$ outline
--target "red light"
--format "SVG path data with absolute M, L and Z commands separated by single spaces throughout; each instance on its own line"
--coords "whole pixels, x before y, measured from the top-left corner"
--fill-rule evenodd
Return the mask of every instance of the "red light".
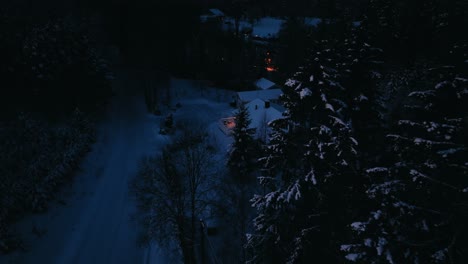
M 266 69 L 268 72 L 272 72 L 277 70 L 273 67 L 266 67 Z

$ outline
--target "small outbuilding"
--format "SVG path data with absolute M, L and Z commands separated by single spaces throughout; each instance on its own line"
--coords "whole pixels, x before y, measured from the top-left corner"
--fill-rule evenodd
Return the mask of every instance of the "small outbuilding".
M 265 101 L 269 101 L 273 103 L 277 103 L 279 100 L 280 95 L 282 94 L 282 90 L 280 89 L 269 89 L 265 90 L 258 90 L 248 91 L 238 92 L 236 96 L 237 106 L 240 106 L 241 102 L 246 104 L 256 99 L 259 99 Z
M 254 82 L 255 87 L 259 90 L 277 89 L 280 89 L 280 87 L 275 83 L 265 78 L 261 78 Z

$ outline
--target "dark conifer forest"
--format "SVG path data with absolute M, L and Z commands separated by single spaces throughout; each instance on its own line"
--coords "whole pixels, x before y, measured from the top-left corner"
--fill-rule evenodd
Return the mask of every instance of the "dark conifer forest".
M 468 0 L 420 0 L 97 0 L 37 1 L 0 1 L 0 263 L 159 263 L 468 263 Z M 65 246 L 43 252 L 48 243 Z M 268 97 L 278 88 L 278 98 Z M 265 82 L 275 84 L 264 89 Z

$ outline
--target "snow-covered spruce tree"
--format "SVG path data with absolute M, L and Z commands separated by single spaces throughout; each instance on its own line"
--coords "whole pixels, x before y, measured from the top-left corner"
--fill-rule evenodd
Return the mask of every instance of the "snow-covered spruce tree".
M 378 158 L 382 147 L 384 135 L 382 129 L 383 123 L 381 113 L 383 109 L 382 103 L 379 99 L 381 96 L 377 89 L 377 84 L 382 75 L 380 74 L 381 64 L 382 50 L 368 44 L 368 38 L 366 28 L 362 26 L 358 28 L 352 27 L 343 42 L 343 49 L 345 53 L 341 62 L 337 62 L 337 66 L 345 75 L 341 82 L 345 88 L 343 99 L 349 107 L 349 117 L 352 122 L 353 135 L 355 136 L 359 143 L 361 166 L 366 166 L 366 164 Z
M 383 167 L 377 167 L 366 170 L 373 184 L 367 191 L 370 200 L 374 202 L 374 209 L 367 218 L 360 222 L 355 222 L 350 226 L 356 232 L 357 238 L 352 244 L 343 245 L 342 250 L 348 253 L 347 258 L 352 261 L 374 263 L 466 263 L 468 259 L 468 230 L 466 226 L 468 219 L 468 153 L 467 149 L 468 81 L 464 75 L 459 73 L 457 67 L 446 66 L 438 68 L 430 69 L 428 79 L 433 76 L 436 80 L 425 90 L 410 92 L 408 98 L 409 110 L 406 118 L 398 121 L 394 133 L 387 135 L 389 148 L 393 153 L 391 162 Z
M 242 182 L 249 181 L 256 166 L 256 162 L 258 150 L 258 143 L 254 138 L 255 132 L 255 128 L 250 128 L 251 121 L 248 110 L 242 103 L 235 115 L 235 122 L 236 124 L 232 132 L 233 141 L 229 154 L 228 163 L 229 171 L 234 178 Z
M 389 0 L 370 0 L 366 14 L 363 24 L 367 29 L 367 30 L 374 40 L 383 45 L 389 45 L 394 44 L 398 36 L 394 32 L 398 32 L 396 23 L 398 14 L 395 5 L 396 5 L 395 1 Z
M 355 170 L 357 141 L 351 136 L 351 129 L 346 117 L 347 106 L 340 97 L 345 89 L 339 82 L 344 76 L 335 63 L 343 60 L 341 51 L 335 48 L 336 42 L 320 41 L 316 46 L 311 59 L 295 76 L 287 81 L 282 98 L 287 109 L 283 118 L 272 122 L 273 133 L 267 148 L 267 155 L 261 159 L 264 163 L 264 169 L 260 181 L 264 188 L 264 193 L 255 196 L 252 200 L 257 210 L 257 216 L 254 220 L 255 233 L 248 235 L 247 247 L 251 252 L 250 263 L 303 263 L 313 259 L 319 262 L 339 262 L 339 243 L 347 233 L 347 223 L 355 216 L 351 204 L 358 204 L 360 180 Z

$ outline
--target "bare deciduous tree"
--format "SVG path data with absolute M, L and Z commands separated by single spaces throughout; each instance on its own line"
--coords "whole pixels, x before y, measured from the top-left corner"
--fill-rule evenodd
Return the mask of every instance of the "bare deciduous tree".
M 196 242 L 199 219 L 208 215 L 209 206 L 212 192 L 217 185 L 215 176 L 214 155 L 213 148 L 207 143 L 208 134 L 202 130 L 186 129 L 182 130 L 182 135 L 171 144 L 164 149 L 161 156 L 145 159 L 142 163 L 139 175 L 132 184 L 133 190 L 136 195 L 140 208 L 147 213 L 143 220 L 148 232 L 145 236 L 147 240 L 157 239 L 162 242 L 166 242 L 171 239 L 176 240 L 182 252 L 184 263 L 196 263 Z

